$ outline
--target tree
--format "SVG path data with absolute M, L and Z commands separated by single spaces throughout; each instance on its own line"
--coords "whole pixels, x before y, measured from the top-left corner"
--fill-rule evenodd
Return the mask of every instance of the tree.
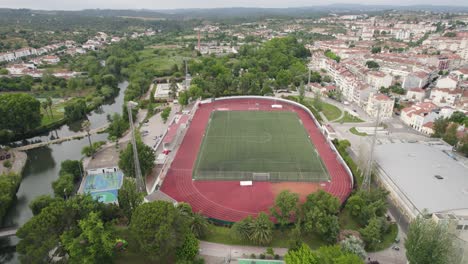
M 130 226 L 130 229 L 136 240 L 141 251 L 152 259 L 163 263 L 176 249 L 184 244 L 187 235 L 190 234 L 188 221 L 170 202 L 158 201 L 149 203 L 145 203 L 139 206 L 134 212 Z
M 134 178 L 125 177 L 122 186 L 118 192 L 118 200 L 119 206 L 123 211 L 128 220 L 131 221 L 131 217 L 135 209 L 143 203 L 144 197 L 144 193 L 138 192 Z
M 364 248 L 364 244 L 362 240 L 355 236 L 351 235 L 345 239 L 340 242 L 340 245 L 343 251 L 346 252 L 354 254 L 358 256 L 362 259 L 366 259 L 367 254 Z
M 49 252 L 53 249 L 59 246 L 59 251 L 63 251 L 60 245 L 60 236 L 67 230 L 72 230 L 76 228 L 79 220 L 84 219 L 92 212 L 103 212 L 107 206 L 95 200 L 89 195 L 78 195 L 66 200 L 58 199 L 47 207 L 43 208 L 39 214 L 34 216 L 17 231 L 17 236 L 20 240 L 17 246 L 17 251 L 20 255 L 21 262 L 28 263 L 47 263 L 49 258 Z
M 58 198 L 54 198 L 49 195 L 40 195 L 30 202 L 29 207 L 34 215 L 38 215 L 43 209 L 47 207 L 54 202 L 58 201 Z
M 284 259 L 286 264 L 301 264 L 305 263 L 312 264 L 317 264 L 319 263 L 317 257 L 307 244 L 303 243 L 299 249 L 295 250 L 291 250 L 285 255 Z
M 320 235 L 323 239 L 329 243 L 335 243 L 339 230 L 339 224 L 337 215 L 339 207 L 339 200 L 332 195 L 322 190 L 308 195 L 306 201 L 302 207 L 302 216 L 304 227 L 307 232 L 315 232 Z
M 108 116 L 108 120 L 110 121 L 109 126 L 107 130 L 109 134 L 109 137 L 114 137 L 118 138 L 122 137 L 123 133 L 129 128 L 129 125 L 126 119 L 118 113 L 114 113 L 112 116 Z
M 164 123 L 166 123 L 171 111 L 171 107 L 167 107 L 162 111 L 161 116 L 161 117 Z
M 372 47 L 371 49 L 371 53 L 376 54 L 377 53 L 381 53 L 382 49 L 379 45 L 378 47 Z
M 50 116 L 50 113 L 48 111 L 48 106 L 47 102 L 43 102 L 42 101 L 41 106 L 44 110 L 45 114 Z
M 304 84 L 302 81 L 299 87 L 299 95 L 298 100 L 299 98 L 299 103 L 303 103 L 305 95 L 305 89 Z
M 19 134 L 23 134 L 37 127 L 41 124 L 41 118 L 40 109 L 41 105 L 39 101 L 30 95 L 19 93 L 10 93 L 8 94 L 0 94 L 0 130 L 10 130 L 15 133 Z
M 406 249 L 406 255 L 410 263 L 415 264 L 431 263 L 436 264 L 455 263 L 459 263 L 459 256 L 457 253 L 455 245 L 455 237 L 449 230 L 449 226 L 445 223 L 437 223 L 431 219 L 428 219 L 423 216 L 419 216 L 410 223 L 406 239 L 404 245 Z
M 443 136 L 449 124 L 449 120 L 445 118 L 441 117 L 440 117 L 436 119 L 435 118 L 433 128 L 434 132 L 433 137 L 439 138 Z
M 49 97 L 51 96 L 47 97 L 46 102 L 50 112 L 52 119 L 53 117 L 53 113 L 52 108 L 53 102 L 51 97 Z
M 270 209 L 272 216 L 274 216 L 282 228 L 291 222 L 291 218 L 295 216 L 297 212 L 299 199 L 299 195 L 291 192 L 287 190 L 280 192 L 275 199 L 275 205 Z
M 363 239 L 366 244 L 366 248 L 371 249 L 375 249 L 376 246 L 380 243 L 382 238 L 382 234 L 381 229 L 382 229 L 381 222 L 377 217 L 372 217 L 374 218 L 371 218 L 367 226 L 359 231 Z
M 87 107 L 86 103 L 83 99 L 79 99 L 67 103 L 67 104 L 64 109 L 64 115 L 68 122 L 72 122 L 80 120 L 86 117 L 87 111 Z
M 258 216 L 253 222 L 252 224 L 251 231 L 250 240 L 256 244 L 261 245 L 265 245 L 270 243 L 272 238 L 272 233 L 274 225 L 273 224 L 265 213 L 261 212 Z
M 339 246 L 335 245 L 336 246 L 323 246 L 321 247 L 315 252 L 317 256 L 318 262 L 318 263 L 323 264 L 335 264 L 339 263 L 346 264 L 364 264 L 363 260 L 361 259 L 356 255 L 349 253 L 343 251 Z
M 366 226 L 371 218 L 376 217 L 381 217 L 385 215 L 388 206 L 387 202 L 387 198 L 388 192 L 384 190 L 379 188 L 380 189 L 372 189 L 368 192 L 364 190 L 360 190 L 350 197 L 347 202 L 346 207 L 350 212 L 352 216 L 356 217 L 357 222 L 362 226 Z
M 138 136 L 136 143 L 139 161 L 142 175 L 145 176 L 149 174 L 154 167 L 155 155 L 154 150 L 150 147 L 143 143 Z M 135 177 L 135 172 L 133 154 L 133 149 L 131 144 L 128 144 L 124 150 L 120 152 L 119 159 L 119 164 L 118 162 L 119 167 L 124 173 L 128 177 Z
M 366 62 L 366 66 L 370 69 L 378 69 L 380 66 L 377 62 L 370 60 Z
M 443 137 L 444 142 L 445 141 L 452 146 L 456 144 L 458 140 L 457 135 L 458 124 L 454 123 L 451 123 L 447 128 Z
M 7 211 L 10 207 L 15 197 L 16 192 L 18 187 L 21 180 L 20 176 L 14 173 L 10 172 L 11 173 L 0 175 L 0 221 L 4 217 Z
M 449 121 L 457 123 L 461 125 L 463 125 L 468 126 L 468 116 L 463 113 L 464 112 L 458 111 L 456 111 L 450 116 Z
M 83 170 L 83 166 L 81 162 L 82 161 L 74 160 L 66 160 L 61 163 L 61 168 L 59 173 L 60 175 L 68 173 L 69 174 L 73 175 L 74 182 L 78 182 L 81 179 Z
M 319 92 L 315 92 L 314 97 L 312 103 L 313 107 L 318 111 L 321 111 L 322 109 L 322 103 L 321 96 Z
M 250 216 L 249 216 L 237 222 L 232 226 L 232 229 L 238 238 L 243 239 L 241 240 L 247 241 L 249 240 L 252 232 L 252 225 L 254 221 L 252 217 Z
M 98 213 L 92 212 L 84 219 L 79 221 L 78 228 L 74 230 L 67 231 L 61 235 L 61 242 L 71 258 L 69 258 L 70 263 L 107 263 L 112 261 L 113 251 L 115 240 L 110 229 L 104 225 Z
M 64 174 L 60 175 L 58 179 L 52 182 L 52 186 L 54 193 L 56 197 L 64 198 L 68 198 L 69 197 L 73 194 L 74 190 L 74 184 L 73 175 L 66 173 L 68 174 Z
M 209 230 L 208 229 L 209 224 L 208 221 L 205 216 L 204 217 L 201 213 L 197 212 L 198 213 L 192 213 L 191 218 L 190 224 L 190 228 L 195 237 L 200 239 L 205 237 Z
M 185 106 L 188 104 L 189 100 L 189 95 L 187 91 L 181 91 L 183 92 L 179 92 L 178 101 L 180 105 Z
M 183 244 L 179 247 L 176 250 L 176 256 L 178 261 L 190 261 L 194 260 L 199 250 L 199 242 L 195 235 L 191 233 L 190 233 L 188 234 L 187 234 Z
M 88 138 L 89 144 L 89 146 L 92 150 L 92 144 L 90 136 L 91 124 L 89 120 L 84 120 L 81 124 L 81 130 L 86 132 Z M 91 156 L 94 156 L 94 151 L 92 151 Z
M 169 87 L 169 96 L 173 99 L 175 99 L 177 96 L 178 87 L 176 82 L 175 79 L 171 79 Z

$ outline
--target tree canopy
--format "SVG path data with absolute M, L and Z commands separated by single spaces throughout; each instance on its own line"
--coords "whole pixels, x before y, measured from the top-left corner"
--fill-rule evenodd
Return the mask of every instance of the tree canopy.
M 152 259 L 160 262 L 164 262 L 175 252 L 176 248 L 183 247 L 186 240 L 186 236 L 190 234 L 189 220 L 176 209 L 172 203 L 161 201 L 156 201 L 149 203 L 144 203 L 137 208 L 133 214 L 130 229 L 134 236 L 142 252 Z
M 142 142 L 139 136 L 136 141 L 137 149 L 141 171 L 143 176 L 147 175 L 153 169 L 154 165 L 155 158 L 155 154 L 153 149 Z M 120 169 L 124 172 L 125 176 L 131 177 L 135 177 L 135 172 L 132 143 L 129 143 L 125 149 L 120 152 L 119 158 L 119 162 L 118 164 Z
M 291 222 L 291 218 L 295 216 L 297 212 L 299 199 L 299 195 L 291 192 L 287 190 L 284 190 L 277 195 L 275 199 L 275 204 L 270 210 L 272 214 L 276 219 L 281 226 L 285 226 Z
M 23 134 L 37 127 L 41 124 L 40 103 L 39 101 L 30 95 L 21 93 L 15 93 L 11 94 L 0 94 L 0 130 L 9 130 L 14 133 Z
M 431 219 L 428 219 L 422 216 L 419 216 L 410 223 L 406 239 L 404 244 L 406 249 L 406 255 L 410 263 L 415 264 L 432 263 L 436 264 L 455 263 L 459 263 L 459 256 L 455 249 L 455 236 L 449 232 L 449 226 L 445 223 L 437 223 Z

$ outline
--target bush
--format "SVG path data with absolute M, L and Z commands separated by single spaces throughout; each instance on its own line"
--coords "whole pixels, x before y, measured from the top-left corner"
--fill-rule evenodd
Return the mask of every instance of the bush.
M 3 217 L 13 201 L 16 193 L 16 191 L 20 182 L 20 178 L 19 175 L 12 173 L 7 173 L 9 174 L 4 174 L 0 175 L 0 220 L 4 218 Z
M 259 258 L 260 256 L 260 259 L 265 259 L 266 258 L 265 254 L 261 253 L 263 254 L 260 254 Z
M 162 118 L 164 123 L 166 123 L 171 111 L 171 107 L 167 107 L 162 111 L 161 115 L 161 119 Z
M 11 160 L 6 160 L 3 164 L 4 167 L 10 169 L 11 169 L 12 165 L 10 161 Z
M 281 257 L 277 254 L 275 254 L 274 257 L 275 260 L 279 260 L 280 258 Z
M 256 256 L 253 252 L 250 256 L 250 258 L 255 259 L 256 259 Z

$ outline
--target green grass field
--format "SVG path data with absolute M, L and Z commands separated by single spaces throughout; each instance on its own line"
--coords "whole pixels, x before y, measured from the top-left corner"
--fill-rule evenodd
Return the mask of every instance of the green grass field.
M 328 174 L 305 129 L 296 113 L 292 112 L 244 111 L 214 111 L 206 128 L 204 138 L 198 156 L 193 176 L 197 180 L 253 180 L 253 173 L 269 173 L 269 179 L 264 180 L 277 181 L 324 181 L 329 179 Z

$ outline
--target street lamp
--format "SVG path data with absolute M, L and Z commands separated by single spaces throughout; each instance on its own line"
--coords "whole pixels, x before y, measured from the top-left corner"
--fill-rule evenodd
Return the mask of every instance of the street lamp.
M 137 190 L 141 192 L 145 192 L 144 182 L 142 176 L 139 159 L 137 150 L 136 141 L 135 130 L 133 120 L 132 109 L 137 106 L 138 106 L 138 103 L 131 101 L 130 100 L 127 104 L 128 115 L 130 126 L 132 136 L 131 137 L 133 152 L 134 163 L 136 180 Z

